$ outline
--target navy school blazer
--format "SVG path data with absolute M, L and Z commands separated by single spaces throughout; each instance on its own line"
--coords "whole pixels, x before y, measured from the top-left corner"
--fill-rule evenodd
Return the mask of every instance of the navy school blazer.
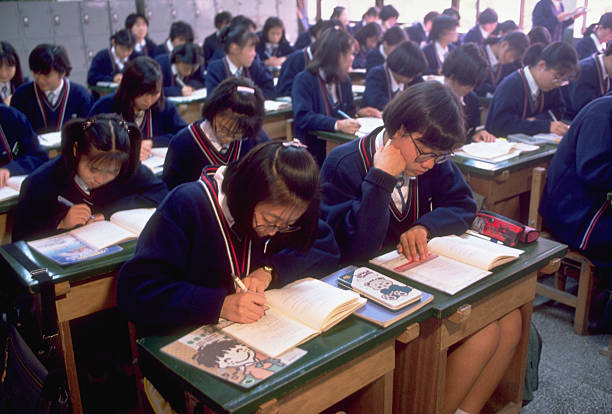
M 311 60 L 311 56 L 308 47 L 300 50 L 297 50 L 290 54 L 282 65 L 276 87 L 276 92 L 277 96 L 291 96 L 291 91 L 294 80 L 297 74 L 304 70 Z
M 182 96 L 182 87 L 178 83 L 175 75 L 172 74 L 170 55 L 166 54 L 155 56 L 155 59 L 160 65 L 162 71 L 164 94 L 166 96 Z M 200 89 L 204 87 L 205 80 L 199 66 L 191 75 L 183 79 L 183 82 L 187 85 L 192 87 L 195 89 Z
M 87 82 L 89 86 L 95 86 L 99 82 L 112 82 L 115 75 L 122 72 L 118 67 L 112 58 L 110 49 L 106 48 L 98 52 L 94 57 L 89 68 L 87 78 Z M 142 55 L 134 51 L 128 60 L 128 61 Z
M 598 51 L 593 40 L 590 35 L 589 36 L 585 36 L 578 41 L 575 47 L 579 60 L 585 59 L 585 58 L 589 57 L 595 53 L 598 53 Z
M 263 38 L 263 32 L 258 32 L 259 41 L 256 46 L 256 52 L 262 62 L 266 60 L 271 57 L 266 50 L 265 45 L 265 41 Z M 275 51 L 274 56 L 277 57 L 282 57 L 287 56 L 294 51 L 294 49 L 285 38 L 284 42 L 282 39 Z
M 412 25 L 406 29 L 409 39 L 418 45 L 428 40 L 428 37 L 423 27 L 422 23 L 418 22 Z
M 205 38 L 202 46 L 205 66 L 210 62 L 216 50 L 221 49 L 222 51 L 223 46 L 220 41 L 216 31 Z
M 462 40 L 462 43 L 467 43 L 469 42 L 477 44 L 478 46 L 482 46 L 484 42 L 484 38 L 480 29 L 479 24 L 477 24 L 469 30 L 465 35 Z
M 366 72 L 368 72 L 374 67 L 385 63 L 386 61 L 385 57 L 381 53 L 378 46 L 377 46 L 366 53 L 366 62 L 365 64 Z
M 390 74 L 386 64 L 382 64 L 374 67 L 366 74 L 366 81 L 365 90 L 362 101 L 361 107 L 373 107 L 382 111 L 385 106 L 397 93 L 392 93 Z M 406 87 L 412 86 L 417 83 L 423 82 L 422 77 L 418 76 Z
M 272 76 L 266 69 L 261 60 L 255 59 L 250 68 L 243 68 L 243 76 L 250 79 L 261 88 L 265 98 L 272 100 L 276 98 L 276 94 Z M 230 72 L 225 58 L 212 61 L 208 66 L 205 81 L 208 96 L 211 96 L 218 84 L 229 76 Z
M 48 160 L 48 154 L 40 145 L 38 136 L 34 131 L 25 115 L 16 109 L 0 103 L 0 168 L 8 169 L 11 176 L 22 175 L 27 175 Z
M 423 75 L 440 75 L 442 65 L 436 52 L 435 46 L 435 42 L 430 42 L 421 49 L 425 55 L 428 65 L 428 67 Z M 448 45 L 448 53 L 450 54 L 456 47 L 456 45 L 452 43 Z
M 549 31 L 553 41 L 562 41 L 563 30 L 574 22 L 570 17 L 563 22 L 558 22 L 557 15 L 560 13 L 553 2 L 553 0 L 540 0 L 534 7 L 532 14 L 532 18 L 533 26 L 545 26 Z M 561 2 L 561 11 L 565 10 L 563 5 Z
M 578 79 L 567 86 L 563 90 L 565 101 L 567 105 L 566 110 L 566 117 L 573 119 L 583 107 L 593 100 L 606 94 L 610 89 L 611 82 L 610 77 L 605 77 L 606 72 L 605 68 L 600 65 L 599 57 L 595 55 L 583 59 L 579 62 L 581 73 Z

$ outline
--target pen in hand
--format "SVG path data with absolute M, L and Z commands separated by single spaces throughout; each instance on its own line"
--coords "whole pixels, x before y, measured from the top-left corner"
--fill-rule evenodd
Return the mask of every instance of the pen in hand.
M 75 204 L 69 200 L 58 194 L 57 201 L 66 206 L 70 208 L 74 206 Z M 89 216 L 91 220 L 95 220 L 95 216 L 93 214 Z
M 558 120 L 554 114 L 552 110 L 548 110 L 548 114 L 549 114 L 553 122 L 558 122 Z
M 346 119 L 353 119 L 350 116 L 343 111 L 339 109 L 338 108 L 337 112 L 339 115 Z
M 245 286 L 243 282 L 237 275 L 233 274 L 231 275 L 236 285 L 247 294 L 248 290 L 246 286 Z

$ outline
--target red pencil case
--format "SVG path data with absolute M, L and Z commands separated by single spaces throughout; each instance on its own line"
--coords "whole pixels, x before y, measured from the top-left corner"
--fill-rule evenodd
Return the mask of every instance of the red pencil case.
M 539 231 L 530 227 L 524 225 L 516 221 L 492 212 L 482 210 L 476 214 L 476 218 L 472 224 L 471 228 L 479 233 L 500 241 L 506 245 L 510 246 L 514 246 L 518 243 L 528 243 L 535 242 L 539 236 Z

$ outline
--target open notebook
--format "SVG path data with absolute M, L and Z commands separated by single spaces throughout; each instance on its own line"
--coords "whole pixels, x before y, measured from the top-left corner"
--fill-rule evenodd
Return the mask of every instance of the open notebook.
M 490 270 L 505 263 L 516 260 L 523 251 L 518 249 L 496 244 L 490 241 L 465 234 L 461 236 L 448 236 L 432 238 L 428 243 L 428 248 L 431 255 L 425 262 L 411 263 L 403 254 L 393 251 L 370 260 L 371 263 L 375 264 L 423 284 L 452 295 L 460 291 L 481 279 L 491 274 Z
M 152 148 L 150 157 L 145 160 L 140 162 L 145 166 L 149 168 L 154 174 L 160 173 L 163 169 L 164 163 L 168 148 L 166 147 L 159 147 L 157 148 Z
M 44 148 L 59 148 L 61 145 L 61 130 L 56 132 L 51 132 L 39 135 L 39 141 L 40 145 Z
M 505 139 L 498 138 L 493 142 L 483 142 L 471 143 L 463 146 L 460 151 L 455 152 L 455 155 L 484 161 L 493 163 L 498 162 L 515 157 L 524 152 L 534 151 L 540 148 L 536 145 L 532 145 L 520 142 L 511 142 Z
M 2 188 L 0 188 L 0 201 L 3 201 L 15 198 L 19 196 L 20 189 L 23 182 L 27 177 L 27 175 L 20 176 L 13 176 L 8 178 L 6 185 Z
M 537 134 L 532 136 L 520 133 L 515 134 L 511 134 L 507 136 L 509 141 L 520 142 L 533 145 L 552 144 L 559 144 L 562 138 L 562 136 L 552 133 L 543 133 Z
M 266 112 L 279 111 L 277 110 L 285 109 L 289 109 L 291 108 L 291 104 L 292 103 L 275 100 L 265 100 L 264 103 L 264 108 Z
M 169 100 L 176 104 L 184 104 L 201 101 L 205 99 L 207 95 L 207 91 L 205 87 L 201 89 L 198 89 L 193 91 L 191 95 L 185 96 L 176 96 L 168 97 L 168 101 Z
M 361 125 L 359 129 L 355 134 L 359 137 L 362 137 L 367 135 L 375 129 L 379 127 L 384 125 L 382 118 L 370 117 L 361 117 L 356 119 Z

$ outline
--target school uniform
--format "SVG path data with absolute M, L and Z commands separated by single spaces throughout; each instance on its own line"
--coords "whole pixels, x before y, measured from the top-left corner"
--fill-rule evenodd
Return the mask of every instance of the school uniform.
M 188 86 L 190 86 L 194 89 L 200 89 L 204 87 L 205 80 L 202 72 L 199 67 L 190 75 L 183 78 L 177 71 L 170 60 L 170 55 L 164 54 L 155 57 L 155 59 L 160 65 L 163 77 L 164 96 L 182 96 L 182 87 L 181 82 Z
M 384 52 L 382 42 L 376 47 L 367 52 L 366 57 L 366 62 L 365 66 L 366 68 L 366 72 L 368 72 L 374 67 L 385 63 L 387 56 Z
M 316 41 L 316 39 L 310 36 L 310 35 L 307 31 L 299 34 L 293 46 L 294 50 L 297 50 L 305 48 L 310 45 Z
M 305 69 L 312 59 L 312 52 L 310 46 L 308 46 L 301 50 L 297 50 L 290 54 L 282 65 L 280 71 L 276 87 L 276 96 L 290 96 L 293 82 L 298 73 L 299 73 Z
M 428 41 L 428 35 L 425 31 L 423 24 L 418 22 L 412 25 L 406 29 L 409 39 L 418 45 L 422 45 L 424 43 Z
M 270 73 L 265 67 L 261 61 L 256 59 L 249 68 L 236 69 L 226 56 L 222 59 L 215 60 L 208 65 L 205 81 L 207 91 L 207 95 L 211 96 L 219 83 L 230 76 L 241 76 L 252 80 L 256 85 L 260 87 L 266 99 L 274 100 L 276 96 L 273 79 Z
M 601 54 L 605 53 L 605 46 L 600 42 L 595 33 L 591 33 L 591 34 L 582 38 L 577 42 L 575 47 L 579 61 L 586 58 L 596 53 Z
M 136 43 L 134 49 L 134 53 L 135 53 L 141 56 L 145 56 L 154 57 L 156 45 L 147 35 L 143 40 L 143 43 Z
M 481 125 L 481 110 L 480 101 L 477 95 L 472 91 L 460 99 L 463 107 L 465 126 L 467 136 L 470 141 L 475 132 L 477 127 Z
M 612 237 L 610 231 L 612 227 L 612 209 L 606 197 L 612 182 L 612 121 L 610 109 L 612 105 L 612 96 L 606 96 L 595 100 L 583 108 L 560 143 L 548 169 L 546 183 L 539 209 L 547 227 L 557 238 L 571 247 L 579 249 L 598 266 L 612 266 Z
M 87 189 L 83 181 L 75 178 L 75 173 L 66 169 L 63 156 L 60 155 L 44 164 L 28 176 L 22 185 L 15 217 L 15 223 L 12 235 L 13 241 L 37 239 L 62 232 L 56 228 L 70 208 L 57 201 L 59 195 L 76 204 L 84 203 L 90 206 L 93 214 L 102 213 L 107 220 L 113 213 L 118 211 L 139 208 L 155 207 L 167 194 L 167 186 L 146 167 L 139 163 L 132 177 L 118 178 L 96 189 Z
M 365 89 L 361 105 L 361 107 L 373 107 L 382 111 L 385 106 L 391 100 L 400 92 L 404 89 L 404 85 L 396 82 L 392 75 L 391 71 L 386 64 L 376 66 L 369 71 L 366 76 Z M 411 86 L 417 83 L 423 82 L 422 77 L 418 76 L 407 86 Z
M 207 66 L 214 54 L 216 50 L 222 50 L 223 46 L 219 38 L 217 30 L 210 35 L 206 37 L 203 43 L 203 54 L 206 67 Z
M 198 179 L 205 165 L 227 165 L 242 158 L 249 150 L 257 144 L 269 139 L 254 138 L 252 139 L 236 140 L 225 146 L 221 146 L 214 136 L 210 123 L 207 121 L 197 120 L 179 131 L 170 141 L 165 160 L 162 178 L 167 184 L 169 189 L 173 189 L 180 184 Z
M 533 26 L 544 26 L 549 30 L 553 42 L 558 41 L 562 41 L 564 29 L 573 23 L 573 19 L 569 18 L 562 22 L 559 22 L 557 18 L 558 14 L 564 12 L 564 7 L 562 3 L 558 3 L 551 0 L 540 0 L 535 6 L 532 13 L 532 18 Z
M 463 36 L 462 43 L 467 43 L 469 42 L 474 43 L 480 46 L 484 45 L 484 40 L 488 37 L 488 33 L 484 32 L 481 28 L 479 24 L 477 24 L 473 27 Z
M 4 102 L 7 97 L 13 95 L 17 88 L 22 85 L 29 82 L 29 77 L 23 77 L 23 81 L 18 85 L 15 80 L 15 76 L 12 79 L 4 83 L 0 82 L 0 102 Z
M 362 45 L 361 44 L 358 52 L 354 54 L 354 59 L 352 64 L 352 68 L 355 69 L 361 69 L 366 68 L 366 62 L 367 54 L 369 51 Z
M 475 218 L 476 206 L 471 191 L 460 171 L 452 161 L 434 165 L 428 172 L 413 179 L 403 176 L 395 177 L 373 166 L 376 147 L 383 145 L 382 137 L 384 130 L 381 126 L 367 136 L 342 145 L 333 149 L 325 160 L 321 170 L 322 190 L 322 217 L 332 228 L 341 253 L 341 262 L 347 263 L 366 260 L 389 248 L 395 248 L 404 232 L 416 225 L 425 225 L 432 237 L 463 233 Z
M 118 305 L 125 314 L 139 326 L 171 327 L 217 323 L 225 297 L 235 291 L 231 273 L 242 279 L 255 270 L 265 265 L 273 266 L 277 276 L 270 287 L 279 287 L 307 274 L 318 273 L 336 264 L 339 255 L 330 228 L 320 220 L 319 236 L 312 249 L 305 253 L 297 253 L 289 248 L 276 252 L 272 247 L 264 256 L 262 239 L 254 238 L 235 227 L 222 188 L 226 167 L 206 167 L 199 180 L 183 184 L 174 189 L 160 205 L 145 227 L 139 238 L 134 257 L 124 265 L 120 272 L 118 284 Z
M 150 57 L 155 57 L 162 54 L 169 54 L 172 52 L 173 48 L 172 44 L 169 38 L 163 42 L 159 44 L 156 45 L 153 51 L 153 55 Z
M 430 42 L 424 47 L 422 49 L 428 63 L 428 67 L 423 75 L 440 75 L 441 71 L 442 65 L 446 57 L 456 48 L 455 44 L 449 44 L 446 51 L 443 51 L 437 42 Z
M 264 62 L 271 57 L 282 57 L 287 56 L 293 52 L 294 50 L 286 39 L 281 39 L 278 45 L 268 45 L 264 39 L 262 31 L 257 33 L 259 40 L 256 46 L 256 52 L 261 61 Z
M 565 108 L 559 87 L 548 92 L 539 91 L 534 95 L 534 90 L 529 84 L 533 79 L 530 74 L 525 75 L 529 68 L 525 67 L 509 75 L 497 88 L 490 104 L 485 125 L 486 130 L 495 136 L 504 137 L 509 134 L 522 133 L 529 135 L 534 135 L 540 133 L 549 133 L 551 121 L 548 111 L 553 111 L 558 118 L 565 112 Z M 526 120 L 531 117 L 536 117 L 535 121 Z
M 94 86 L 99 82 L 112 82 L 116 75 L 122 73 L 128 61 L 133 57 L 130 56 L 127 60 L 122 61 L 115 57 L 111 49 L 109 48 L 100 51 L 95 55 L 88 71 L 87 80 L 88 85 Z
M 10 176 L 27 175 L 48 160 L 47 152 L 40 146 L 37 134 L 33 130 L 27 118 L 20 111 L 0 103 L 0 168 L 9 170 Z
M 52 103 L 48 98 L 47 93 L 42 91 L 35 82 L 31 82 L 21 85 L 15 92 L 11 100 L 11 106 L 19 110 L 26 115 L 33 128 L 38 134 L 59 131 L 65 123 L 72 119 L 86 116 L 93 103 L 93 98 L 89 91 L 81 85 L 64 78 L 61 89 L 55 91 L 55 96 Z
M 292 89 L 293 127 L 294 136 L 306 144 L 320 166 L 325 158 L 325 142 L 308 133 L 311 131 L 319 130 L 328 131 L 334 131 L 336 122 L 343 117 L 338 113 L 338 109 L 350 116 L 354 116 L 356 109 L 353 98 L 351 81 L 348 75 L 344 81 L 334 84 L 327 84 L 320 74 L 316 75 L 306 70 L 296 76 Z
M 566 99 L 566 116 L 570 119 L 574 118 L 583 107 L 593 100 L 606 94 L 611 90 L 611 79 L 604 66 L 603 61 L 603 55 L 593 55 L 580 61 L 579 64 L 581 70 L 579 78 L 575 81 L 569 84 L 564 90 Z
M 142 132 L 142 139 L 153 139 L 153 147 L 167 147 L 171 137 L 187 125 L 178 112 L 176 105 L 164 97 L 164 110 L 159 110 L 152 107 L 145 111 L 143 119 L 139 126 Z M 116 113 L 121 115 L 119 102 L 115 98 L 117 94 L 110 94 L 104 96 L 94 104 L 89 114 L 91 116 L 102 113 Z
M 489 66 L 487 74 L 485 78 L 478 86 L 475 90 L 476 94 L 483 97 L 487 96 L 487 94 L 493 95 L 497 86 L 506 77 L 520 68 L 519 64 L 517 62 L 513 62 L 501 65 L 493 53 L 490 45 L 485 45 L 482 49 L 482 53 L 487 59 Z

